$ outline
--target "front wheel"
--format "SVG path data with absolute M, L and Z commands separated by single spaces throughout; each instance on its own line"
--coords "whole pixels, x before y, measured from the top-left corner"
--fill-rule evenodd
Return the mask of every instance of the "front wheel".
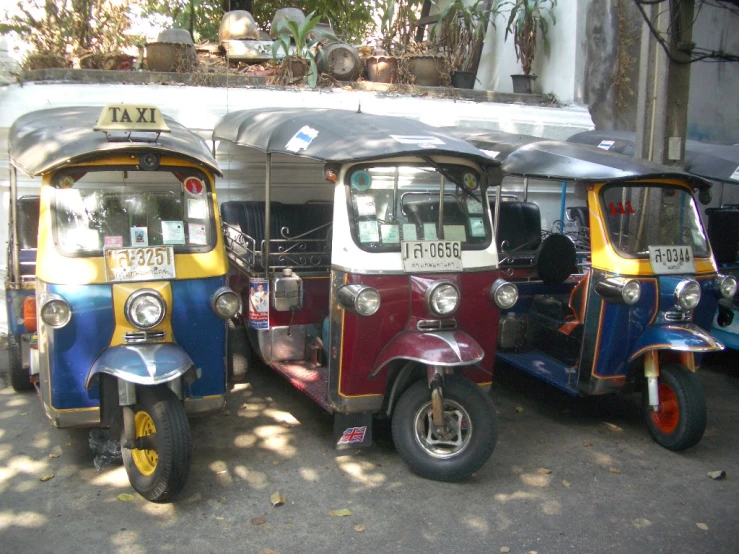
M 28 369 L 23 367 L 22 358 L 22 345 L 14 335 L 9 334 L 8 352 L 9 360 L 9 369 L 11 385 L 16 392 L 20 392 L 29 390 L 33 388 Z
M 653 439 L 662 446 L 672 451 L 682 451 L 697 444 L 703 436 L 706 426 L 706 403 L 704 393 L 696 374 L 681 365 L 672 364 L 661 367 L 658 383 L 659 403 L 658 412 L 653 412 L 649 403 L 648 392 L 645 387 L 642 398 L 644 413 L 648 430 Z
M 438 434 L 432 420 L 432 407 L 429 385 L 423 381 L 416 382 L 403 393 L 392 416 L 392 435 L 397 451 L 413 472 L 427 479 L 450 482 L 466 479 L 490 458 L 497 440 L 497 417 L 492 400 L 470 381 L 455 375 L 444 377 L 444 419 L 448 432 L 444 437 Z
M 136 491 L 149 501 L 156 502 L 165 502 L 170 500 L 183 489 L 189 471 L 191 452 L 190 436 L 188 422 L 182 403 L 168 387 L 161 385 L 154 387 L 137 387 L 137 403 L 134 407 L 135 434 L 138 448 L 122 448 L 123 462 L 131 484 Z

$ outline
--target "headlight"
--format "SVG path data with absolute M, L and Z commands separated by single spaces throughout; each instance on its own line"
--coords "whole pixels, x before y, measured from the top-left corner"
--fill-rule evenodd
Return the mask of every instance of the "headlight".
M 715 280 L 714 290 L 721 296 L 724 298 L 731 299 L 736 295 L 737 289 L 737 279 L 732 275 L 724 275 L 718 274 Z
M 376 289 L 363 285 L 356 284 L 352 285 L 347 285 L 339 288 L 337 292 L 337 298 L 342 307 L 352 312 L 365 316 L 370 316 L 377 312 L 380 306 L 380 294 Z
M 162 322 L 166 313 L 166 307 L 163 297 L 157 292 L 150 289 L 141 289 L 130 295 L 125 304 L 125 315 L 130 324 L 140 329 L 152 329 Z
M 456 285 L 447 281 L 441 281 L 433 284 L 427 289 L 425 296 L 427 307 L 434 315 L 442 317 L 450 315 L 455 312 L 458 307 L 460 299 L 460 292 Z
M 674 301 L 677 309 L 687 311 L 694 309 L 699 303 L 701 296 L 701 289 L 699 284 L 693 280 L 684 280 L 677 284 L 674 294 Z
M 225 319 L 229 319 L 238 313 L 241 309 L 241 301 L 238 295 L 228 287 L 220 287 L 214 294 L 211 300 L 211 307 L 218 317 Z
M 515 285 L 502 279 L 498 279 L 492 284 L 489 294 L 490 298 L 494 301 L 499 308 L 504 309 L 509 309 L 514 306 L 518 298 L 518 289 Z
M 641 290 L 640 284 L 638 280 L 619 277 L 609 277 L 595 283 L 595 289 L 596 293 L 606 300 L 619 303 L 622 302 L 628 305 L 634 305 L 639 301 Z
M 41 304 L 40 315 L 45 324 L 53 328 L 61 328 L 68 324 L 71 318 L 71 309 L 67 301 L 58 294 L 50 293 L 44 293 L 41 298 Z

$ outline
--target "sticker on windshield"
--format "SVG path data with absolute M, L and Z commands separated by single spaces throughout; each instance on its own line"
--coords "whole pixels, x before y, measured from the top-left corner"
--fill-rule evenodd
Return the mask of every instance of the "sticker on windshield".
M 483 206 L 480 200 L 472 196 L 466 198 L 467 213 L 472 214 L 483 214 Z
M 75 180 L 72 176 L 68 175 L 63 175 L 58 179 L 57 184 L 58 188 L 62 189 L 66 189 L 70 188 L 75 184 Z
M 130 231 L 131 235 L 131 247 L 148 246 L 148 229 L 145 227 L 131 227 Z
M 189 194 L 195 196 L 200 196 L 204 192 L 205 188 L 203 182 L 199 179 L 195 177 L 189 177 L 185 180 L 184 187 L 185 191 Z
M 104 248 L 123 248 L 123 237 L 119 235 L 117 236 L 104 236 Z
M 365 192 L 371 187 L 372 179 L 371 175 L 367 171 L 361 170 L 353 173 L 351 177 L 351 185 L 353 189 L 359 192 Z
M 161 221 L 162 233 L 162 240 L 163 244 L 170 244 L 185 245 L 185 235 L 183 221 Z
M 472 237 L 485 237 L 485 229 L 484 222 L 482 218 L 473 217 L 469 219 L 470 225 L 470 233 Z
M 739 181 L 739 167 L 737 167 L 737 168 L 730 177 L 731 180 L 735 180 Z
M 440 138 L 431 136 L 425 136 L 421 135 L 417 136 L 395 135 L 390 135 L 393 139 L 402 144 L 409 144 L 424 148 L 433 148 L 445 144 Z
M 444 239 L 454 241 L 466 242 L 466 231 L 464 225 L 443 225 L 444 233 Z
M 626 201 L 625 203 L 618 201 L 620 202 L 614 203 L 612 202 L 607 205 L 610 211 L 610 215 L 614 216 L 623 215 L 634 214 L 634 210 L 630 201 Z
M 610 150 L 613 146 L 615 144 L 615 140 L 603 140 L 598 144 L 598 148 L 606 150 Z
M 375 198 L 371 195 L 364 195 L 360 196 L 355 196 L 357 212 L 360 217 L 365 216 L 375 217 L 376 215 Z
M 415 224 L 403 224 L 402 229 L 403 239 L 407 241 L 413 241 L 417 240 L 417 230 Z
M 477 178 L 474 174 L 467 172 L 463 176 L 463 180 L 465 187 L 469 190 L 477 190 L 478 186 L 479 186 Z
M 319 133 L 319 131 L 306 125 L 301 128 L 290 140 L 286 145 L 285 149 L 290 152 L 297 153 L 302 150 L 306 150 Z
M 387 224 L 383 224 L 380 226 L 382 241 L 385 244 L 398 244 L 400 241 L 399 233 L 399 229 L 398 225 Z
M 436 224 L 432 223 L 423 223 L 423 230 L 424 234 L 423 239 L 426 240 L 438 240 Z
M 379 242 L 379 235 L 376 221 L 359 221 L 359 236 L 360 242 L 365 243 L 374 243 Z
M 207 216 L 207 204 L 205 200 L 199 199 L 188 199 L 187 205 L 188 213 L 188 217 L 192 219 L 205 219 Z
M 207 245 L 207 240 L 206 225 L 204 224 L 188 223 L 188 238 L 189 244 L 196 245 Z

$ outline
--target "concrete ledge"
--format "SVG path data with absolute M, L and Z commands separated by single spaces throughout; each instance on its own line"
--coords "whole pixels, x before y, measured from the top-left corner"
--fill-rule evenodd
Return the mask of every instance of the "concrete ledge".
M 107 84 L 143 84 L 216 87 L 217 88 L 270 88 L 282 90 L 312 90 L 303 86 L 281 86 L 268 84 L 269 77 L 200 72 L 189 73 L 72 69 L 53 69 L 31 70 L 21 72 L 18 78 L 19 83 L 36 82 Z M 323 92 L 335 89 L 364 91 L 397 95 L 467 100 L 476 102 L 515 103 L 533 105 L 552 105 L 556 104 L 549 95 L 536 94 L 499 93 L 485 90 L 461 89 L 450 87 L 426 87 L 411 85 L 399 85 L 380 83 L 369 81 L 355 81 L 351 82 L 337 82 L 338 86 L 332 87 L 319 87 Z

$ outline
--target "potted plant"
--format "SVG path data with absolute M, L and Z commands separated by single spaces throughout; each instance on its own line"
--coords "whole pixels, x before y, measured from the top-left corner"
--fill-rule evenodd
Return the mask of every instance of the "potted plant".
M 283 19 L 277 25 L 277 35 L 272 46 L 272 57 L 277 62 L 282 55 L 280 65 L 281 69 L 280 82 L 284 84 L 295 81 L 293 79 L 307 77 L 307 83 L 312 88 L 316 87 L 318 79 L 318 69 L 315 55 L 312 49 L 322 40 L 338 40 L 327 32 L 313 33 L 320 21 L 320 17 L 313 12 L 305 17 L 300 23 L 290 19 Z
M 395 83 L 399 81 L 399 57 L 407 52 L 412 42 L 423 0 L 379 0 L 376 5 L 377 12 L 380 16 L 380 34 L 381 38 L 375 51 L 366 61 L 368 77 L 371 81 L 390 83 Z
M 505 35 L 505 39 L 512 33 L 514 40 L 514 45 L 517 59 L 520 63 L 523 71 L 523 75 L 512 75 L 514 92 L 531 93 L 536 75 L 532 75 L 531 71 L 537 48 L 538 31 L 540 32 L 544 53 L 549 54 L 548 32 L 549 26 L 548 17 L 553 25 L 557 23 L 552 9 L 557 6 L 557 0 L 509 0 L 499 4 L 499 8 L 509 7 L 509 12 Z
M 488 25 L 498 13 L 498 4 L 492 5 L 490 1 L 477 0 L 474 4 L 468 5 L 462 0 L 454 0 L 440 12 L 438 23 L 432 29 L 430 34 L 431 40 L 437 44 L 441 53 L 446 57 L 451 75 L 452 85 L 459 88 L 473 88 L 475 80 L 479 54 L 486 36 Z

